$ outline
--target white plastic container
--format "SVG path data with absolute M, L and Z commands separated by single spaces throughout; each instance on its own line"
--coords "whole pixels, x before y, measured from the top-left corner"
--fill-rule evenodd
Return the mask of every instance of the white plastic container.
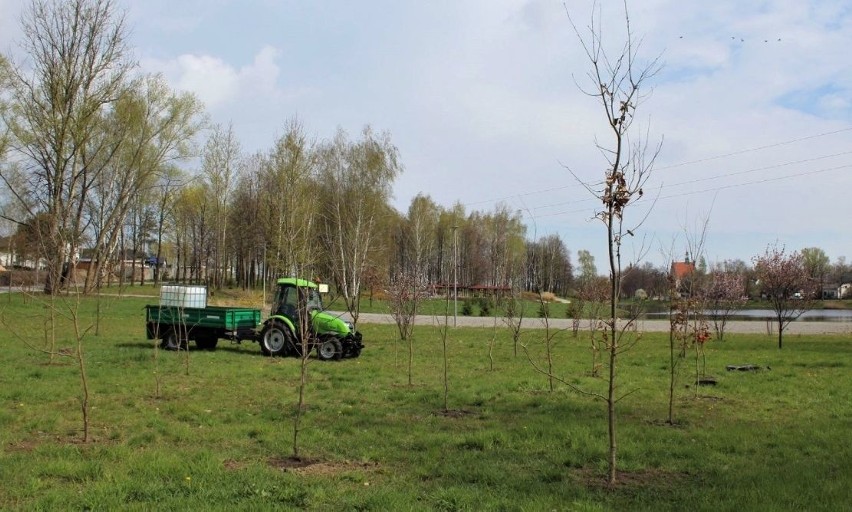
M 206 286 L 170 285 L 161 287 L 160 300 L 160 305 L 189 308 L 206 308 L 207 304 L 206 300 L 207 296 Z

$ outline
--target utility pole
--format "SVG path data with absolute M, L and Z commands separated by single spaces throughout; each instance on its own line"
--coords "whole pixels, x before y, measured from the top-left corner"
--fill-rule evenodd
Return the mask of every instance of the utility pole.
M 262 301 L 263 307 L 266 307 L 267 293 L 266 295 L 267 275 L 267 262 L 266 264 L 267 248 L 265 243 L 263 248 L 262 275 Z

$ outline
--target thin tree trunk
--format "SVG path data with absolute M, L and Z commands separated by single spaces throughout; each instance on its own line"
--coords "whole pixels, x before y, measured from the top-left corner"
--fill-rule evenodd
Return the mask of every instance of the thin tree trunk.
M 81 383 L 81 406 L 83 425 L 83 442 L 87 444 L 90 440 L 89 429 L 89 390 L 84 357 L 83 344 L 83 337 L 79 331 L 77 313 L 75 310 L 74 317 L 74 321 L 75 335 L 77 339 L 76 355 Z
M 615 484 L 616 480 L 616 456 L 617 452 L 616 429 L 616 410 L 615 389 L 614 385 L 616 373 L 616 360 L 617 354 L 615 350 L 610 350 L 610 384 L 607 397 L 608 413 L 609 452 L 609 469 L 608 480 L 610 484 Z M 615 335 L 614 329 L 612 334 Z
M 670 425 L 674 425 L 673 416 L 673 405 L 674 399 L 675 379 L 676 375 L 675 368 L 675 354 L 674 356 L 675 347 L 674 328 L 670 327 L 669 335 L 670 341 L 670 381 L 669 392 L 668 415 L 668 422 Z

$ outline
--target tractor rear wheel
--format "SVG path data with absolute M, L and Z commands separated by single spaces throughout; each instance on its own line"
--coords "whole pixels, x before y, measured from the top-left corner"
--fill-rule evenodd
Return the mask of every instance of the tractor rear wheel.
M 287 326 L 280 322 L 271 322 L 265 326 L 261 334 L 261 339 L 260 343 L 263 354 L 269 356 L 284 355 L 291 345 L 293 345 L 292 334 Z

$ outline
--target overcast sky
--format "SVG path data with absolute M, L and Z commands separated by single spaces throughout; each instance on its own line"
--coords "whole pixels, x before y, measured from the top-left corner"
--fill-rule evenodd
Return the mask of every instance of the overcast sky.
M 394 205 L 403 212 L 417 193 L 427 194 L 444 207 L 460 201 L 468 210 L 491 211 L 499 200 L 522 213 L 533 237 L 558 233 L 571 251 L 590 250 L 603 272 L 606 249 L 604 226 L 593 219 L 597 204 L 565 168 L 587 181 L 599 180 L 606 165 L 594 142 L 609 143 L 599 105 L 580 91 L 589 69 L 565 10 L 583 27 L 589 21 L 590 0 L 444 0 L 440 1 L 124 0 L 137 59 L 144 71 L 162 72 L 174 88 L 197 93 L 215 123 L 232 123 L 246 152 L 266 151 L 291 117 L 297 116 L 316 139 L 331 138 L 338 126 L 355 136 L 365 124 L 391 133 L 406 169 L 394 185 Z M 659 197 L 649 214 L 650 199 L 629 213 L 628 224 L 649 215 L 623 252 L 629 261 L 645 245 L 645 260 L 662 265 L 671 251 L 680 259 L 685 250 L 684 231 L 694 233 L 702 219 L 708 218 L 707 257 L 710 262 L 738 258 L 748 262 L 776 240 L 791 250 L 817 246 L 833 259 L 852 254 L 852 4 L 847 0 L 792 0 L 738 1 L 641 0 L 630 2 L 633 33 L 644 37 L 640 54 L 645 60 L 660 56 L 665 68 L 652 80 L 653 94 L 638 108 L 638 124 L 664 146 L 644 197 Z M 0 0 L 0 51 L 16 56 L 20 14 L 27 1 Z M 606 0 L 603 12 L 605 39 L 617 46 L 624 37 L 620 2 Z

